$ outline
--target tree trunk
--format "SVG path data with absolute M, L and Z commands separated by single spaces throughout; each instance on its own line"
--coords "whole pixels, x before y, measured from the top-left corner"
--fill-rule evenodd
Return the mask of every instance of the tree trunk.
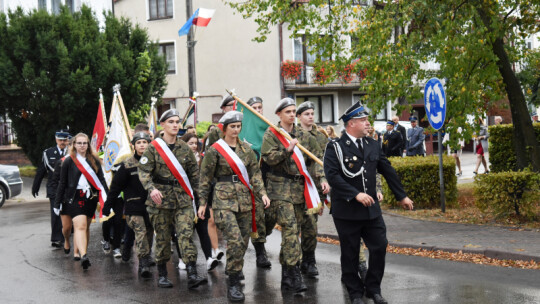
M 536 138 L 523 92 L 520 84 L 513 70 L 504 46 L 504 42 L 503 37 L 498 37 L 492 44 L 492 48 L 494 53 L 498 59 L 497 64 L 503 80 L 509 101 L 513 124 L 513 133 L 514 151 L 516 155 L 517 169 L 523 169 L 531 165 L 534 171 L 540 172 L 540 148 Z M 490 16 L 488 16 L 483 8 L 477 6 L 477 10 L 485 26 L 493 33 L 493 29 Z

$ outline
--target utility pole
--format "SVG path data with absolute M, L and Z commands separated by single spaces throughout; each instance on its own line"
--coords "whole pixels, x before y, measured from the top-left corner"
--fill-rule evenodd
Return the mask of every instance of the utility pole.
M 187 36 L 188 63 L 188 70 L 189 92 L 189 98 L 193 97 L 196 90 L 196 84 L 195 61 L 195 57 L 194 48 L 196 43 L 193 39 L 193 26 L 192 26 Z M 187 20 L 189 20 L 193 14 L 192 0 L 186 0 L 186 12 Z M 197 117 L 197 106 L 195 106 L 194 113 L 194 126 L 196 129 Z

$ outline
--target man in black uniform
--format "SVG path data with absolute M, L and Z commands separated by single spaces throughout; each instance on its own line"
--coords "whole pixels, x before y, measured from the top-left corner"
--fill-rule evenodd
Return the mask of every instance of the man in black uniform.
M 346 132 L 338 139 L 329 143 L 326 149 L 324 160 L 325 175 L 331 187 L 331 212 L 339 236 L 341 251 L 342 282 L 346 285 L 352 304 L 364 303 L 362 299 L 364 294 L 373 299 L 376 304 L 387 303 L 381 295 L 381 290 L 380 286 L 384 272 L 386 249 L 388 242 L 386 236 L 386 229 L 381 210 L 377 197 L 376 180 L 377 172 L 384 176 L 395 197 L 405 209 L 413 209 L 413 203 L 407 196 L 395 171 L 375 140 L 367 136 L 369 129 L 368 113 L 358 101 L 346 111 L 341 118 L 345 125 Z M 369 251 L 369 266 L 365 282 L 359 277 L 359 252 L 361 239 L 363 239 Z
M 382 149 L 386 156 L 402 156 L 402 137 L 399 131 L 393 129 L 395 124 L 393 121 L 388 121 L 386 127 L 387 132 L 383 136 Z
M 50 201 L 51 225 L 52 232 L 51 233 L 51 246 L 59 249 L 63 247 L 64 238 L 62 232 L 62 225 L 60 216 L 55 214 L 53 210 L 56 193 L 56 188 L 52 185 L 55 163 L 68 153 L 67 148 L 69 138 L 71 137 L 68 130 L 61 129 L 55 133 L 56 141 L 57 145 L 44 150 L 42 161 L 36 172 L 32 188 L 32 193 L 33 197 L 39 196 L 38 194 L 42 180 L 47 173 L 46 196 Z

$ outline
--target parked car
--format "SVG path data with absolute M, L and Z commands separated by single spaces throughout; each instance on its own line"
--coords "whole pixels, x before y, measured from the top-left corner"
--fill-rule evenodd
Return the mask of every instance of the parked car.
M 19 167 L 12 165 L 0 165 L 0 207 L 2 207 L 6 200 L 19 195 L 22 191 L 23 186 L 23 182 L 20 176 Z

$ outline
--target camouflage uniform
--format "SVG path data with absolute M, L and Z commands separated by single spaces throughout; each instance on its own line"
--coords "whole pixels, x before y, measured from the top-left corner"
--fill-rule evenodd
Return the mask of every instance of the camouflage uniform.
M 214 212 L 214 220 L 217 226 L 222 232 L 227 242 L 227 259 L 226 270 L 229 275 L 239 273 L 243 267 L 245 253 L 249 242 L 252 220 L 252 204 L 250 192 L 242 182 L 223 181 L 219 180 L 229 178 L 235 174 L 225 158 L 213 147 L 208 147 L 207 151 L 201 165 L 200 192 L 200 205 L 205 206 L 209 199 L 212 180 L 216 180 L 213 197 L 212 208 Z M 243 142 L 238 142 L 235 152 L 245 165 L 250 177 L 250 183 L 256 196 L 263 197 L 266 193 L 258 162 L 255 154 L 248 144 Z
M 144 257 L 150 255 L 153 241 L 153 235 L 154 231 L 152 225 L 147 225 L 144 217 L 136 215 L 127 215 L 126 217 L 127 225 L 134 231 L 136 243 L 137 251 L 137 255 L 139 258 Z
M 146 203 L 148 213 L 156 234 L 156 264 L 162 264 L 168 261 L 171 255 L 171 225 L 174 224 L 182 254 L 182 258 L 185 263 L 196 262 L 197 258 L 197 250 L 192 240 L 195 215 L 192 204 L 192 199 L 177 182 L 175 178 L 154 146 L 150 144 L 141 158 L 138 170 L 140 180 L 144 188 L 150 193 L 155 189 L 159 190 L 163 196 L 161 204 L 156 204 L 149 195 Z M 196 159 L 192 151 L 184 141 L 177 139 L 171 151 L 176 157 L 186 172 L 195 195 L 198 188 L 199 176 L 199 171 Z
M 205 148 L 205 152 L 216 142 L 220 139 L 223 138 L 224 134 L 222 130 L 217 126 L 211 130 L 206 139 Z
M 271 168 L 267 176 L 267 191 L 272 203 L 277 209 L 277 215 L 278 223 L 282 229 L 282 239 L 280 255 L 280 264 L 292 267 L 296 265 L 302 258 L 299 238 L 300 226 L 305 221 L 307 213 L 304 195 L 304 180 L 300 173 L 298 168 L 292 157 L 293 152 L 288 152 L 279 140 L 269 128 L 264 135 L 261 150 L 261 157 Z M 308 133 L 294 126 L 290 134 L 292 138 L 297 138 L 300 144 L 316 155 L 321 155 L 322 153 L 319 146 L 314 138 Z M 304 154 L 304 159 L 312 177 L 316 183 L 326 182 L 324 175 L 323 169 L 320 165 L 315 163 L 308 157 Z

